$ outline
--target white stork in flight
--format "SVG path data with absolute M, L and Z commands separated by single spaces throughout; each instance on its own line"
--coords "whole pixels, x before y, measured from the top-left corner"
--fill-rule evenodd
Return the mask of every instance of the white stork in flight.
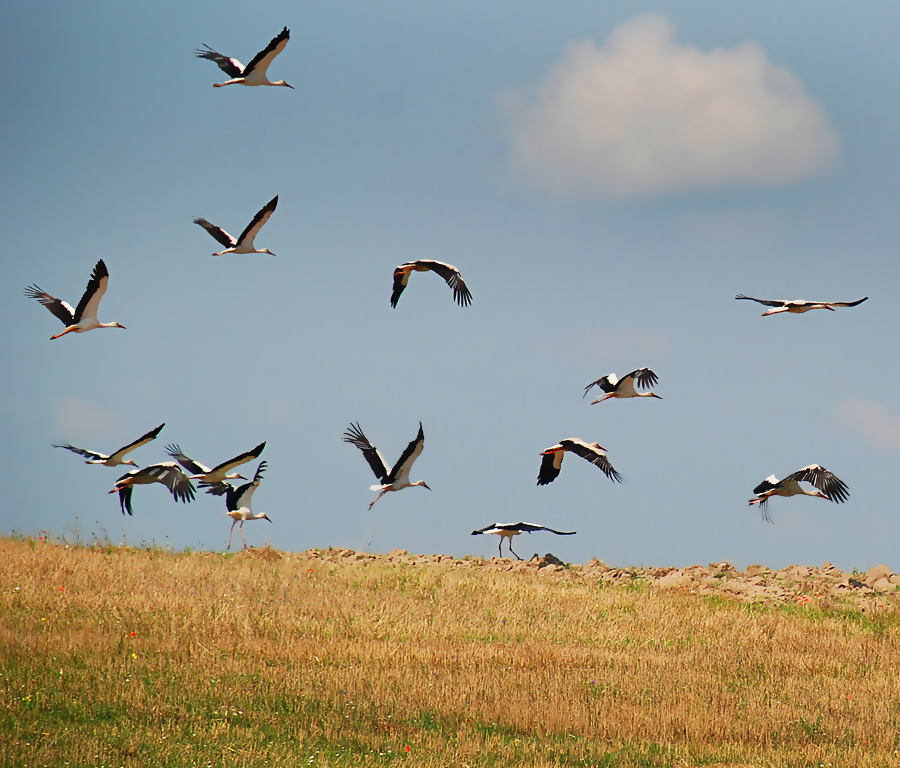
M 609 479 L 615 482 L 622 482 L 622 477 L 613 467 L 605 453 L 605 448 L 596 443 L 589 444 L 577 438 L 570 438 L 561 441 L 556 445 L 541 452 L 543 457 L 537 480 L 537 485 L 545 485 L 551 483 L 559 474 L 565 451 L 570 451 L 588 461 L 603 471 Z
M 431 491 L 429 486 L 423 481 L 409 482 L 409 474 L 413 464 L 422 452 L 424 444 L 423 428 L 420 421 L 417 437 L 410 442 L 393 468 L 389 468 L 380 452 L 371 444 L 362 432 L 358 424 L 351 424 L 344 436 L 343 440 L 354 445 L 363 452 L 364 457 L 381 483 L 370 486 L 371 491 L 380 491 L 379 496 L 369 504 L 369 510 L 386 493 L 390 491 L 398 491 L 407 487 L 422 486 Z
M 245 549 L 249 548 L 241 528 L 245 521 L 262 519 L 272 522 L 265 513 L 254 513 L 251 508 L 251 497 L 260 484 L 264 472 L 267 466 L 266 461 L 260 461 L 253 480 L 245 484 L 236 487 L 226 483 L 227 487 L 226 502 L 227 514 L 233 520 L 229 535 L 227 549 L 230 549 L 234 525 L 240 522 L 239 529 Z
M 133 515 L 131 501 L 133 486 L 157 482 L 165 485 L 172 494 L 175 500 L 185 503 L 194 500 L 195 490 L 189 478 L 175 462 L 163 462 L 128 472 L 117 480 L 114 488 L 109 491 L 110 494 L 118 492 L 121 510 L 123 514 Z
M 854 307 L 866 301 L 868 297 L 852 302 L 821 302 L 801 300 L 762 300 L 741 294 L 735 296 L 735 300 L 750 300 L 774 308 L 765 312 L 760 316 L 767 316 L 785 312 L 794 313 L 803 313 L 815 309 L 824 309 L 834 311 L 834 307 Z
M 240 84 L 246 86 L 281 86 L 294 88 L 283 80 L 272 82 L 267 79 L 267 69 L 277 55 L 283 51 L 290 37 L 290 31 L 285 27 L 277 36 L 272 39 L 266 48 L 258 53 L 245 68 L 238 60 L 221 55 L 204 43 L 206 50 L 195 49 L 196 56 L 216 63 L 220 69 L 232 78 L 224 83 L 217 83 L 212 87 L 221 87 L 232 84 Z
M 773 496 L 785 496 L 803 495 L 824 498 L 837 503 L 843 503 L 849 496 L 848 486 L 832 473 L 819 465 L 813 464 L 789 475 L 780 481 L 772 474 L 752 490 L 757 497 L 748 501 L 750 505 L 758 504 L 763 517 L 768 522 L 772 522 L 768 514 L 768 501 Z M 799 482 L 807 482 L 813 485 L 817 490 L 807 490 L 801 486 Z
M 101 464 L 108 467 L 113 467 L 125 464 L 137 467 L 138 465 L 132 460 L 123 458 L 129 453 L 137 448 L 142 446 L 156 438 L 165 425 L 165 422 L 131 443 L 121 448 L 109 455 L 98 452 L 80 448 L 68 444 L 64 445 L 52 444 L 52 446 L 66 449 L 87 458 L 86 464 Z
M 257 458 L 265 448 L 266 443 L 263 442 L 250 451 L 241 454 L 217 465 L 211 469 L 185 455 L 177 444 L 166 445 L 166 451 L 170 457 L 174 458 L 182 467 L 190 473 L 190 480 L 200 480 L 199 487 L 207 489 L 207 493 L 219 496 L 226 494 L 230 485 L 224 482 L 226 480 L 249 479 L 238 473 L 229 473 L 230 471 L 243 464 Z
M 43 291 L 35 284 L 25 289 L 26 297 L 37 299 L 43 305 L 66 326 L 64 331 L 51 337 L 51 341 L 72 332 L 81 333 L 98 328 L 126 328 L 117 322 L 101 323 L 97 321 L 97 312 L 99 304 L 107 289 L 109 273 L 102 258 L 95 266 L 82 297 L 74 311 L 70 304 Z
M 490 534 L 496 534 L 500 537 L 498 550 L 502 558 L 502 542 L 504 538 L 508 539 L 508 546 L 509 550 L 517 559 L 522 560 L 512 549 L 511 544 L 513 537 L 523 532 L 546 531 L 559 535 L 573 535 L 577 532 L 570 532 L 558 531 L 547 527 L 525 522 L 517 522 L 519 523 L 496 524 L 492 524 L 484 528 L 473 531 L 471 535 Z
M 276 255 L 266 248 L 256 249 L 254 245 L 254 239 L 277 207 L 278 194 L 259 211 L 237 239 L 232 236 L 223 229 L 212 224 L 203 218 L 195 218 L 193 222 L 201 226 L 222 245 L 226 246 L 224 250 L 211 254 L 215 257 L 229 253 L 246 254 L 254 253 Z
M 663 399 L 653 392 L 636 392 L 635 383 L 639 389 L 648 389 L 658 383 L 658 376 L 648 368 L 639 368 L 620 378 L 617 378 L 615 372 L 590 383 L 585 389 L 583 399 L 590 389 L 596 385 L 607 394 L 591 403 L 592 405 L 609 399 L 618 398 L 650 397 Z
M 393 287 L 390 301 L 391 307 L 396 308 L 399 299 L 407 285 L 410 274 L 414 271 L 422 272 L 433 271 L 445 280 L 452 290 L 454 299 L 460 306 L 465 307 L 471 303 L 472 297 L 470 292 L 456 267 L 442 262 L 431 260 L 419 260 L 417 261 L 404 263 L 395 268 L 393 275 Z

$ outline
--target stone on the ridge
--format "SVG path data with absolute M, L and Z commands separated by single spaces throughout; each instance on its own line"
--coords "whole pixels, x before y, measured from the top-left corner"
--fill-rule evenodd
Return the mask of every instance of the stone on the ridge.
M 875 582 L 883 578 L 888 578 L 893 575 L 891 570 L 887 565 L 880 564 L 869 569 L 861 580 L 868 586 L 874 586 Z

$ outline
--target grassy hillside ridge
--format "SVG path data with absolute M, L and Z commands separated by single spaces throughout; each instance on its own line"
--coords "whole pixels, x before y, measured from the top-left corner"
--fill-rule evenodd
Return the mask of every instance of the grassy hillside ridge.
M 820 568 L 797 576 L 795 598 L 742 603 L 716 584 L 760 578 L 784 582 L 778 574 L 739 575 L 714 567 L 699 582 L 671 569 L 612 571 L 597 563 L 579 569 L 398 553 L 380 557 L 336 549 L 293 554 L 263 548 L 232 556 L 0 539 L 0 739 L 0 765 L 30 765 L 302 765 L 535 766 L 833 765 L 878 766 L 900 763 L 900 613 L 890 590 L 867 588 L 862 606 L 820 588 L 828 578 Z

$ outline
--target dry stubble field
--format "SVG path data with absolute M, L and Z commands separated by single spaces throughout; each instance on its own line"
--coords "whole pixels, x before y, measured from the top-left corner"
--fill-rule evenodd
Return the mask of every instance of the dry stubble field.
M 328 551 L 292 554 L 265 549 L 230 556 L 1 539 L 0 544 L 0 761 L 7 766 L 653 766 L 900 766 L 900 614 L 896 606 L 867 611 L 843 606 L 764 605 L 655 589 L 641 580 L 609 585 L 576 570 L 497 570 L 477 559 L 413 564 Z

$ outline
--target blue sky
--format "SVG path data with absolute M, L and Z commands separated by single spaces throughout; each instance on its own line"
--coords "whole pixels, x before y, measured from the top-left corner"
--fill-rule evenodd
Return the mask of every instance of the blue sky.
M 161 438 L 131 455 L 141 466 L 163 460 L 167 442 L 210 466 L 267 440 L 268 471 L 252 505 L 275 521 L 246 523 L 248 542 L 292 550 L 336 545 L 374 551 L 493 555 L 497 541 L 468 534 L 493 522 L 527 520 L 578 533 L 577 537 L 520 536 L 516 551 L 628 565 L 833 563 L 845 569 L 897 563 L 898 522 L 891 478 L 900 447 L 900 410 L 887 388 L 899 375 L 895 349 L 900 131 L 896 4 L 810 2 L 731 5 L 686 3 L 361 3 L 200 3 L 15 5 L 0 30 L 7 66 L 2 115 L 5 300 L 0 303 L 5 374 L 0 394 L 4 486 L 1 530 L 142 543 L 221 549 L 230 527 L 221 499 L 200 494 L 192 505 L 175 504 L 161 485 L 135 489 L 133 518 L 123 518 L 111 489 L 123 470 L 91 466 L 50 444 L 64 442 L 109 452 L 165 421 Z M 111 271 L 99 318 L 127 326 L 49 341 L 60 323 L 21 291 L 31 282 L 75 304 L 99 257 Z M 353 420 L 392 463 L 423 422 L 426 446 L 411 475 L 431 485 L 386 495 L 369 513 L 371 472 L 359 452 L 340 438 Z M 770 474 L 781 477 L 812 462 L 826 466 L 850 486 L 847 504 L 803 498 L 773 500 L 771 526 L 747 505 L 753 487 Z M 225 77 L 192 54 L 203 42 L 246 63 L 286 24 L 292 39 L 268 72 L 296 88 L 211 88 Z M 625 482 L 616 486 L 584 461 L 568 455 L 554 484 L 536 487 L 540 451 L 569 436 L 602 443 Z M 209 256 L 219 245 L 191 220 L 202 216 L 236 234 L 275 193 L 280 206 L 256 240 L 278 256 Z M 581 396 L 587 381 L 644 366 L 658 372 L 660 400 L 614 401 L 591 407 Z M 473 292 L 473 305 L 462 310 L 436 275 L 415 273 L 396 310 L 389 307 L 392 268 L 421 257 L 456 264 Z M 869 301 L 856 309 L 761 318 L 762 307 L 733 299 L 738 292 L 761 297 Z

